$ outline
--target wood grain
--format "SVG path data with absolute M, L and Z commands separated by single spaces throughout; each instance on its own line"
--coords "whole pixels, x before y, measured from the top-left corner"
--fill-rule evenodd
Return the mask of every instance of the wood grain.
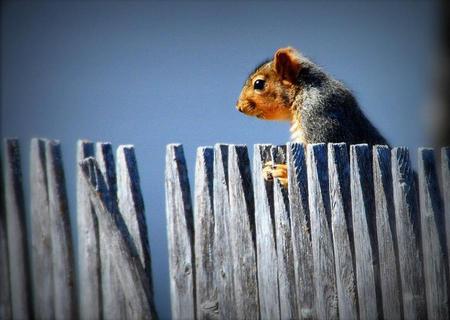
M 408 149 L 403 147 L 392 148 L 391 154 L 392 176 L 393 181 L 395 212 L 396 231 L 398 244 L 398 254 L 401 282 L 404 318 L 409 319 L 423 319 L 427 317 L 423 272 L 422 254 L 421 253 L 419 222 L 414 173 L 411 168 Z
M 246 146 L 229 145 L 228 151 L 229 189 L 230 217 L 230 234 L 232 249 L 234 276 L 234 286 L 237 318 L 242 319 L 259 319 L 257 276 L 256 265 L 254 211 L 254 204 L 251 175 L 247 150 Z
M 214 151 L 212 147 L 199 147 L 197 151 L 195 174 L 195 203 L 194 207 L 195 253 L 196 289 L 197 319 L 218 319 L 219 314 L 217 296 L 217 290 L 214 275 L 214 242 L 216 241 L 214 233 L 214 221 L 213 180 Z
M 31 297 L 31 287 L 29 269 L 27 239 L 27 233 L 25 219 L 25 207 L 22 180 L 21 161 L 19 143 L 18 139 L 4 139 L 4 180 L 5 192 L 6 214 L 7 238 L 9 258 L 9 278 L 10 284 L 12 319 L 26 319 L 30 318 L 32 312 Z
M 355 250 L 357 287 L 358 291 L 359 313 L 360 319 L 376 319 L 380 318 L 382 314 L 381 291 L 379 283 L 378 248 L 376 233 L 376 226 L 373 195 L 372 162 L 370 150 L 367 144 L 360 144 L 350 146 L 350 167 L 352 207 L 352 218 Z
M 175 319 L 194 319 L 196 315 L 195 288 L 194 251 L 193 253 L 194 237 L 192 209 L 190 193 L 190 189 L 183 149 L 181 145 L 171 144 L 167 146 L 166 157 L 166 205 L 167 227 L 169 254 L 169 268 L 171 293 L 172 317 Z
M 339 144 L 328 144 L 328 160 L 329 182 L 331 209 L 331 224 L 333 236 L 334 253 L 335 259 L 336 280 L 339 308 L 339 315 L 341 319 L 358 319 L 358 307 L 356 283 L 355 260 L 351 208 L 350 181 L 350 170 L 347 146 L 344 142 Z
M 382 298 L 383 315 L 385 319 L 402 319 L 401 287 L 399 269 L 397 258 L 397 241 L 395 225 L 395 217 L 393 197 L 393 192 L 391 168 L 391 152 L 388 146 L 373 146 L 373 167 L 374 187 L 377 235 L 380 271 L 380 282 Z
M 424 267 L 424 274 L 428 319 L 449 319 L 448 304 L 448 264 L 445 233 L 445 224 L 444 214 L 433 149 L 419 148 L 418 153 L 419 188 L 420 202 L 420 215 L 421 237 Z
M 259 298 L 259 306 L 261 319 L 280 319 L 280 303 L 278 289 L 278 268 L 275 238 L 275 229 L 273 195 L 273 181 L 269 181 L 264 179 L 262 170 L 267 162 L 271 161 L 271 145 L 264 145 L 260 144 L 254 146 L 253 169 L 254 194 L 255 206 L 256 251 L 257 255 L 258 288 Z
M 315 310 L 315 300 L 314 277 L 311 235 L 310 213 L 308 203 L 308 185 L 306 159 L 304 145 L 296 143 L 290 143 L 287 147 L 288 183 L 290 219 L 292 239 L 293 257 L 293 261 L 295 273 L 295 282 L 297 290 L 297 301 L 299 319 L 312 319 L 316 317 Z
M 327 149 L 325 144 L 309 144 L 307 147 L 307 157 L 308 193 L 309 208 L 311 220 L 311 233 L 314 270 L 316 313 L 317 318 L 322 319 L 338 319 L 338 307 L 333 244 L 331 229 L 331 213 L 328 185 Z

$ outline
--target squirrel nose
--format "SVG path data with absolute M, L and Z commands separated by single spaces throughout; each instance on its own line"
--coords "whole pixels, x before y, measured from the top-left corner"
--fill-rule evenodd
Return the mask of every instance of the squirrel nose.
M 236 108 L 239 112 L 243 113 L 243 110 L 237 105 L 236 104 Z

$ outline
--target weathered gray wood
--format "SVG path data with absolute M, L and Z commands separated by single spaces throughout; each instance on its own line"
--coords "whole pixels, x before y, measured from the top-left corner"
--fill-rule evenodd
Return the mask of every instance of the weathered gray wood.
M 327 152 L 325 144 L 309 144 L 307 147 L 307 164 L 308 184 L 309 194 L 308 198 L 311 221 L 311 228 L 312 248 L 314 267 L 315 297 L 317 318 L 322 319 L 338 319 L 338 307 L 336 283 L 334 256 L 331 229 L 331 223 L 330 202 L 328 186 L 328 177 Z
M 147 226 L 145 218 L 145 210 L 144 203 L 140 187 L 140 181 L 134 147 L 130 145 L 121 145 L 117 150 L 117 163 L 116 167 L 117 177 L 117 194 L 119 211 L 122 216 L 133 241 L 136 247 L 148 279 L 150 294 L 149 296 L 153 317 L 156 317 L 156 311 L 154 303 L 153 285 L 150 248 L 149 244 Z
M 262 170 L 267 162 L 271 161 L 271 145 L 254 145 L 254 152 L 253 175 L 254 189 L 255 211 L 256 245 L 257 257 L 258 286 L 259 300 L 259 306 L 261 319 L 274 320 L 280 319 L 280 310 L 278 288 L 278 271 L 277 256 L 275 240 L 275 227 L 273 197 L 273 181 L 268 181 L 264 179 Z
M 11 305 L 9 273 L 8 245 L 7 241 L 6 224 L 6 219 L 5 196 L 4 192 L 5 190 L 3 182 L 4 177 L 3 176 L 2 153 L 0 147 L 0 285 L 0 319 L 10 320 L 12 316 L 11 313 Z
M 74 266 L 74 261 L 69 211 L 65 186 L 65 179 L 63 167 L 60 143 L 56 141 L 47 141 L 45 151 L 47 179 L 48 186 L 51 238 L 53 269 L 54 301 L 54 315 L 56 319 L 76 319 L 77 317 Z
M 446 247 L 444 216 L 440 191 L 437 175 L 433 149 L 419 148 L 418 153 L 420 207 L 420 218 L 422 247 L 424 267 L 424 275 L 428 317 L 428 319 L 449 319 L 448 304 L 448 272 L 447 265 L 448 261 L 446 256 L 447 252 Z
M 314 280 L 310 220 L 310 216 L 308 204 L 308 189 L 307 172 L 304 148 L 302 144 L 293 143 L 288 145 L 287 150 L 288 176 L 288 183 L 291 226 L 291 230 L 293 247 L 293 253 L 295 276 L 295 282 L 297 290 L 297 298 L 298 314 L 301 319 L 311 319 L 315 317 L 315 299 Z
M 218 314 L 217 290 L 214 280 L 214 243 L 215 239 L 214 234 L 213 172 L 214 158 L 214 152 L 212 147 L 199 147 L 197 151 L 195 175 L 195 204 L 194 206 L 195 256 L 196 300 L 197 308 L 197 319 L 218 319 Z
M 216 144 L 214 148 L 214 165 L 213 169 L 214 175 L 213 189 L 214 207 L 214 219 L 215 223 L 214 228 L 215 239 L 219 239 L 214 242 L 214 253 L 215 279 L 217 287 L 217 293 L 219 305 L 219 319 L 225 319 L 229 318 L 234 319 L 237 317 L 235 305 L 235 296 L 233 274 L 233 258 L 231 248 L 232 248 L 230 232 L 230 217 L 229 194 L 228 165 L 228 145 Z
M 89 193 L 90 200 L 95 208 L 100 229 L 109 241 L 109 245 L 105 247 L 106 255 L 114 258 L 114 266 L 121 271 L 117 273 L 120 289 L 124 294 L 124 304 L 127 308 L 123 319 L 152 319 L 153 317 L 148 298 L 149 296 L 148 278 L 140 260 L 138 253 L 135 247 L 129 245 L 129 240 L 117 224 L 113 215 L 108 208 L 111 208 L 110 201 L 110 193 L 106 185 L 103 174 L 100 169 L 96 161 L 92 158 L 84 159 L 80 164 L 83 172 L 84 182 Z
M 295 276 L 290 219 L 288 191 L 285 187 L 283 187 L 278 179 L 274 180 L 274 213 L 278 270 L 278 282 L 280 305 L 280 319 L 299 319 L 295 283 Z M 286 163 L 286 146 L 280 146 L 271 148 L 272 163 L 276 164 L 282 164 Z
M 25 220 L 25 213 L 20 154 L 18 139 L 5 139 L 4 144 L 4 181 L 5 191 L 7 236 L 9 259 L 9 275 L 11 294 L 12 319 L 28 319 L 31 315 L 31 292 L 28 257 L 27 238 L 27 234 Z
M 377 319 L 382 316 L 381 291 L 379 284 L 378 253 L 378 248 L 376 236 L 376 225 L 374 207 L 372 169 L 372 164 L 370 150 L 367 144 L 360 144 L 358 145 L 352 145 L 350 149 L 350 165 L 352 208 L 352 218 L 355 250 L 357 287 L 360 319 Z
M 383 315 L 385 319 L 402 319 L 402 312 L 400 282 L 399 270 L 396 255 L 397 249 L 395 223 L 395 219 L 391 167 L 391 156 L 389 147 L 385 146 L 373 146 L 373 168 L 376 220 L 376 224 L 378 244 L 380 275 L 380 282 L 382 298 Z
M 450 259 L 450 147 L 441 148 L 441 164 L 442 186 L 442 191 L 444 211 L 445 222 L 447 246 L 447 259 Z M 450 261 L 448 267 L 450 268 Z M 450 269 L 449 270 L 449 276 L 450 274 Z M 450 282 L 450 279 L 447 280 Z
M 427 315 L 424 287 L 422 259 L 420 250 L 418 216 L 418 211 L 414 178 L 414 173 L 410 167 L 409 153 L 407 148 L 402 147 L 400 148 L 393 148 L 391 152 L 391 159 L 395 209 L 395 214 L 396 230 L 398 246 L 398 254 L 402 291 L 403 310 L 405 319 L 424 319 Z
M 351 213 L 350 179 L 349 160 L 346 143 L 328 144 L 328 157 L 329 183 L 331 210 L 331 224 L 332 228 L 335 262 L 337 292 L 338 296 L 339 316 L 342 319 L 358 319 L 358 308 L 356 287 L 355 263 L 352 222 Z
M 54 318 L 54 294 L 53 271 L 51 232 L 48 188 L 46 164 L 46 145 L 47 141 L 42 139 L 32 139 L 31 143 L 30 162 L 31 223 L 32 266 L 34 301 L 33 301 L 35 317 L 39 319 L 50 319 Z
M 118 279 L 123 271 L 118 268 L 115 256 L 108 254 L 109 250 L 107 247 L 110 246 L 110 240 L 107 236 L 105 230 L 99 229 L 100 258 L 101 260 L 101 282 L 102 293 L 103 315 L 106 319 L 126 318 L 127 314 L 126 298 Z M 123 230 L 126 229 L 123 218 L 120 213 L 118 208 L 117 193 L 117 182 L 112 145 L 106 142 L 97 142 L 95 156 L 99 169 L 103 177 L 108 195 L 105 199 L 108 211 L 112 215 L 117 227 L 121 230 L 124 237 L 128 237 L 128 230 Z
M 102 315 L 101 265 L 100 262 L 100 249 L 98 223 L 96 214 L 89 198 L 89 191 L 85 183 L 83 173 L 80 166 L 77 165 L 77 217 L 78 239 L 78 257 L 79 279 L 79 314 L 81 319 L 100 319 Z M 77 144 L 77 164 L 81 163 L 86 158 L 94 156 L 94 145 L 92 142 L 79 140 Z
M 166 191 L 166 205 L 167 225 L 169 256 L 169 267 L 171 294 L 171 303 L 172 317 L 175 319 L 194 319 L 196 314 L 195 297 L 194 259 L 193 244 L 193 219 L 189 185 L 186 165 L 182 145 L 171 144 L 167 146 L 166 155 L 166 177 L 165 181 Z
M 228 157 L 229 190 L 230 212 L 230 231 L 232 250 L 234 273 L 234 281 L 236 312 L 238 319 L 257 319 L 259 318 L 257 281 L 254 220 L 254 205 L 251 175 L 247 148 L 243 146 L 229 145 Z

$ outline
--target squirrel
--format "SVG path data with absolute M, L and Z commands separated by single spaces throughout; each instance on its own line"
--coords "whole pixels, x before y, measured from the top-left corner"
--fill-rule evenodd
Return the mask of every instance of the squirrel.
M 351 92 L 341 83 L 326 73 L 318 66 L 302 55 L 292 47 L 278 49 L 273 58 L 265 61 L 256 67 L 245 82 L 238 100 L 236 107 L 239 111 L 247 115 L 267 120 L 291 121 L 291 141 L 305 144 L 316 143 L 344 142 L 348 144 L 366 143 L 370 145 L 388 145 L 386 140 L 363 113 Z M 264 165 L 263 174 L 267 181 L 277 177 L 283 186 L 287 186 L 287 165 L 268 162 Z

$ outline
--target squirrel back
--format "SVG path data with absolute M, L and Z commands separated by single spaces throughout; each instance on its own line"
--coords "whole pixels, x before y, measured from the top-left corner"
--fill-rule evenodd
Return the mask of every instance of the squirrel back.
M 286 120 L 291 122 L 291 138 L 293 142 L 312 143 L 345 142 L 349 144 L 367 143 L 371 145 L 380 144 L 387 144 L 386 140 L 365 116 L 351 92 L 340 82 L 334 79 L 323 71 L 315 64 L 298 53 L 295 49 L 289 47 L 277 50 L 273 59 L 264 62 L 253 71 L 245 82 L 236 107 L 240 111 L 248 115 L 268 120 Z

